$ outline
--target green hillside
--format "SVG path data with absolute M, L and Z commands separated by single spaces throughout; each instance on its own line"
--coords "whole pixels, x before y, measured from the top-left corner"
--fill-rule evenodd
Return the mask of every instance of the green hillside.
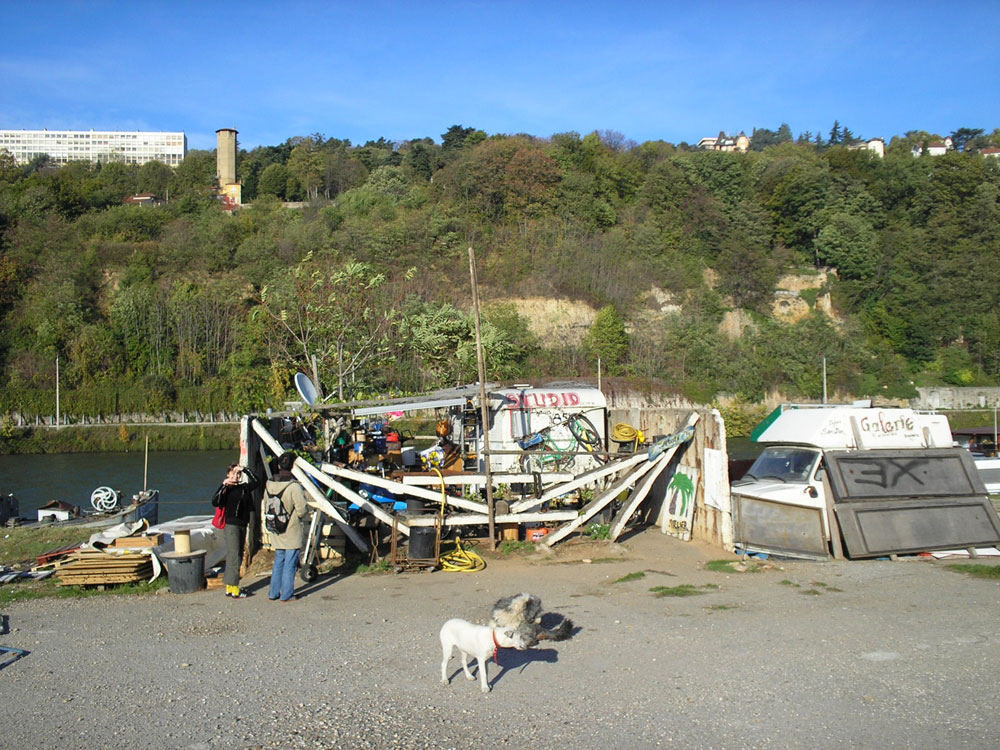
M 1000 130 L 987 136 L 962 128 L 959 149 L 937 157 L 918 151 L 937 134 L 913 133 L 891 139 L 883 159 L 856 147 L 851 133 L 836 124 L 829 137 L 758 130 L 747 154 L 702 151 L 658 141 L 635 144 L 612 132 L 506 136 L 454 125 L 440 139 L 355 144 L 314 134 L 239 154 L 244 208 L 229 216 L 213 195 L 215 153 L 195 151 L 174 171 L 161 164 L 48 167 L 43 158 L 21 167 L 0 150 L 0 412 L 54 413 L 56 356 L 60 364 L 62 410 L 71 413 L 249 410 L 278 404 L 290 394 L 292 376 L 316 357 L 322 385 L 346 398 L 413 391 L 477 379 L 467 249 L 474 247 L 483 302 L 488 378 L 521 381 L 594 375 L 599 354 L 605 374 L 707 403 L 723 392 L 754 403 L 775 387 L 791 397 L 819 397 L 825 356 L 829 389 L 857 396 L 909 397 L 916 383 L 996 384 L 1000 375 L 1000 160 L 978 152 L 1000 144 Z M 526 319 L 516 303 L 525 297 L 583 301 L 596 313 L 582 339 L 540 335 L 544 321 Z M 820 284 L 797 295 L 805 313 L 791 323 L 773 317 L 777 279 L 830 268 Z M 144 191 L 168 198 L 158 207 L 123 206 L 123 198 Z M 720 325 L 738 310 L 741 336 Z

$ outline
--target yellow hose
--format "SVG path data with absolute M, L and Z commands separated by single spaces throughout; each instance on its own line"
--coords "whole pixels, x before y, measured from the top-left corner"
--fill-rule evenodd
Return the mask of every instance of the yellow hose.
M 632 443 L 636 445 L 645 441 L 645 437 L 642 431 L 626 423 L 618 423 L 613 428 L 611 437 L 615 441 L 621 443 Z
M 486 567 L 485 561 L 477 554 L 462 548 L 460 537 L 456 536 L 456 547 L 452 552 L 440 556 L 439 561 L 442 570 L 452 572 L 476 572 Z M 439 476 L 441 487 L 440 530 L 444 530 L 444 514 L 447 501 L 446 486 L 442 473 L 436 468 L 432 469 Z
M 463 548 L 460 537 L 456 537 L 456 546 L 453 551 L 445 555 L 441 555 L 440 559 L 441 569 L 445 571 L 454 572 L 476 572 L 484 569 L 486 566 L 485 560 L 477 554 Z

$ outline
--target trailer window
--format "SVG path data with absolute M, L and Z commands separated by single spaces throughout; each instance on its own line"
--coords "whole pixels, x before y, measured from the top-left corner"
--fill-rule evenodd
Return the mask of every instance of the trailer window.
M 786 447 L 769 447 L 764 450 L 743 478 L 751 481 L 755 479 L 774 478 L 788 482 L 807 482 L 819 455 L 817 451 L 807 449 Z

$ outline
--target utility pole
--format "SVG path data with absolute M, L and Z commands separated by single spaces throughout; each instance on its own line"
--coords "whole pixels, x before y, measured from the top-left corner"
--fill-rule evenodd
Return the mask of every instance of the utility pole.
M 479 383 L 484 463 L 489 525 L 490 551 L 496 551 L 495 515 L 488 430 L 489 430 L 489 409 L 485 381 L 485 361 L 482 346 L 479 296 L 474 251 L 470 245 L 469 250 L 470 274 L 471 280 L 476 338 L 477 359 Z
M 59 358 L 57 355 L 56 360 L 56 388 L 55 392 L 56 402 L 56 425 L 58 429 L 61 426 L 60 409 L 59 372 Z
M 823 398 L 822 403 L 825 404 L 827 403 L 827 381 L 826 362 L 826 358 L 824 354 L 822 358 L 823 368 Z

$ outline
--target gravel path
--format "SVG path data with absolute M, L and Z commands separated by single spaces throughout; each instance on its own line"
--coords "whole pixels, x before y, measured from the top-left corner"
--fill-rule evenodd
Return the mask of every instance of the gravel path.
M 550 556 L 495 561 L 479 574 L 416 573 L 320 578 L 297 603 L 269 603 L 262 578 L 255 581 L 256 595 L 244 601 L 228 600 L 220 590 L 183 595 L 30 601 L 8 609 L 12 630 L 0 643 L 32 652 L 0 672 L 0 748 L 399 748 L 653 748 L 826 748 L 995 748 L 1000 729 L 995 706 L 1000 660 L 1000 583 L 955 573 L 942 563 L 921 559 L 835 563 L 783 562 L 765 572 L 728 574 L 704 570 L 705 561 L 727 557 L 717 549 L 678 542 L 651 528 L 620 545 L 568 542 Z M 462 678 L 457 656 L 450 662 L 451 685 L 440 685 L 438 629 L 451 616 L 483 621 L 497 597 L 527 590 L 540 596 L 547 610 L 571 617 L 580 629 L 572 639 L 525 652 L 501 651 L 501 668 L 489 664 L 490 695 Z M 650 587 L 690 584 L 703 594 L 685 597 L 655 597 Z M 637 571 L 643 578 L 612 583 Z

